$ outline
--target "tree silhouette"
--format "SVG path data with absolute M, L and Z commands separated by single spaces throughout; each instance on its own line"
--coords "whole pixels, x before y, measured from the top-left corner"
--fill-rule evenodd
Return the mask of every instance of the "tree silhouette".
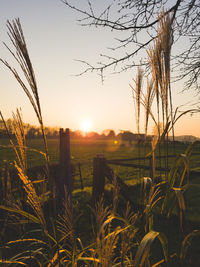
M 142 61 L 137 61 L 135 56 L 141 54 L 147 47 L 156 38 L 158 25 L 158 16 L 164 8 L 165 14 L 169 12 L 173 20 L 174 34 L 174 42 L 184 42 L 185 46 L 180 46 L 172 56 L 173 69 L 178 71 L 177 79 L 186 78 L 185 88 L 193 87 L 200 92 L 199 83 L 200 64 L 199 59 L 200 54 L 199 50 L 200 30 L 200 0 L 178 0 L 174 1 L 168 0 L 110 0 L 108 5 L 101 11 L 95 7 L 96 1 L 87 0 L 88 8 L 84 9 L 78 6 L 78 3 L 75 7 L 70 0 L 61 0 L 66 6 L 80 13 L 82 17 L 77 21 L 83 26 L 93 26 L 99 28 L 108 28 L 113 32 L 121 32 L 122 37 L 117 39 L 118 45 L 111 48 L 112 52 L 107 55 L 102 55 L 102 61 L 95 66 L 85 61 L 86 67 L 80 75 L 87 72 L 97 71 L 103 79 L 105 69 L 113 68 L 115 72 L 120 72 L 125 71 L 139 65 L 147 65 L 147 61 L 144 57 Z M 119 56 L 119 51 L 125 52 L 124 53 Z M 116 53 L 117 57 L 112 55 Z M 188 39 L 190 43 L 187 45 Z

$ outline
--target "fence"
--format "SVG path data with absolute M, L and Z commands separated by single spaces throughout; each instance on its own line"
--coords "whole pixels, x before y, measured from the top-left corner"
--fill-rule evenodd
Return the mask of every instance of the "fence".
M 97 199 L 103 194 L 105 185 L 105 181 L 106 177 L 112 184 L 114 175 L 116 176 L 117 183 L 120 187 L 121 194 L 128 198 L 127 193 L 129 186 L 125 184 L 121 178 L 117 176 L 109 165 L 116 165 L 126 167 L 136 168 L 145 170 L 149 172 L 149 177 L 152 177 L 153 171 L 152 156 L 146 157 L 139 157 L 123 159 L 107 160 L 103 154 L 98 154 L 93 160 L 93 186 L 92 193 L 94 198 Z M 52 177 L 54 177 L 55 185 L 56 189 L 56 193 L 58 204 L 61 205 L 65 196 L 65 187 L 70 198 L 72 197 L 73 185 L 73 177 L 78 174 L 80 179 L 81 190 L 84 188 L 80 162 L 76 166 L 71 164 L 70 157 L 70 132 L 68 128 L 64 130 L 61 127 L 60 132 L 60 140 L 59 147 L 60 153 L 59 164 L 51 165 L 50 169 Z M 42 166 L 38 166 L 28 170 L 28 175 L 32 173 L 37 173 L 42 170 Z M 170 169 L 158 166 L 154 170 L 161 172 L 169 172 Z M 200 175 L 200 171 L 190 171 L 190 176 L 195 176 Z M 135 161 L 146 161 L 149 163 L 146 165 L 132 163 Z M 177 155 L 168 155 L 168 158 L 173 158 L 177 157 Z M 159 156 L 160 159 L 166 156 Z M 192 153 L 194 154 L 199 155 L 199 153 Z
M 130 201 L 129 196 L 127 193 L 129 190 L 129 186 L 124 183 L 122 179 L 117 176 L 112 169 L 108 165 L 108 164 L 112 165 L 116 165 L 120 166 L 127 167 L 137 168 L 150 171 L 149 172 L 149 177 L 152 177 L 153 171 L 152 156 L 146 157 L 145 158 L 139 157 L 124 159 L 107 160 L 105 159 L 103 154 L 96 154 L 98 155 L 94 158 L 93 165 L 93 198 L 97 200 L 102 196 L 104 192 L 105 182 L 105 178 L 108 178 L 109 182 L 113 183 L 114 174 L 116 177 L 118 186 L 120 187 L 120 191 L 123 196 Z M 155 167 L 155 170 L 161 172 L 169 173 L 170 169 L 170 168 L 159 167 Z M 130 163 L 132 161 L 139 161 L 145 160 L 149 160 L 149 165 L 146 165 Z M 200 171 L 194 171 L 190 170 L 190 175 L 191 177 L 199 175 L 200 177 Z M 168 158 L 175 158 L 179 155 L 168 155 Z M 164 156 L 156 157 L 161 159 L 166 157 Z M 192 153 L 195 155 L 200 155 L 199 153 Z

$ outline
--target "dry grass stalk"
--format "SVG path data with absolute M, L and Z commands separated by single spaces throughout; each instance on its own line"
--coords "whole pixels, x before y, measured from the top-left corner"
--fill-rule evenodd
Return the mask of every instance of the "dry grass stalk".
M 148 126 L 150 111 L 151 113 L 151 108 L 155 95 L 156 92 L 153 86 L 153 82 L 151 79 L 150 83 L 148 79 L 147 80 L 147 93 L 144 100 L 145 100 L 145 138 L 147 135 Z
M 118 236 L 121 231 L 121 227 L 118 227 L 112 231 L 111 226 L 112 220 L 113 222 L 114 217 L 111 210 L 107 207 L 104 208 L 104 203 L 103 196 L 96 205 L 95 211 L 94 212 L 96 219 L 97 234 L 96 239 L 96 246 L 95 248 L 91 250 L 92 255 L 94 264 L 94 266 L 99 266 L 98 261 L 102 267 L 103 266 L 107 267 L 112 266 L 112 262 L 113 254 L 117 244 L 119 236 Z
M 1 196 L 0 194 L 0 200 L 10 201 L 12 197 L 12 192 L 10 175 L 8 162 L 6 161 L 3 168 L 2 168 L 0 173 L 1 177 L 0 181 L 1 185 L 0 192 Z
M 0 115 L 6 131 L 7 135 L 9 139 L 10 144 L 14 151 L 19 165 L 21 166 L 19 167 L 23 168 L 24 165 L 23 164 L 22 159 L 24 158 L 21 158 L 19 153 L 17 149 L 17 145 L 16 147 L 15 145 L 10 134 L 7 126 L 3 116 L 0 110 Z
M 151 72 L 153 83 L 154 88 L 156 96 L 157 112 L 157 117 L 158 133 L 160 139 L 160 126 L 159 128 L 160 122 L 160 97 L 159 84 L 162 84 L 162 80 L 160 80 L 161 74 L 160 60 L 159 53 L 160 48 L 157 40 L 155 40 L 154 47 L 147 50 L 147 53 L 149 57 L 149 61 L 151 66 Z M 161 155 L 160 147 L 160 143 L 159 146 L 159 158 Z M 161 163 L 160 157 L 159 159 L 159 165 L 160 167 Z M 159 67 L 156 67 L 157 66 Z
M 168 123 L 168 119 L 169 113 L 171 115 L 172 131 L 173 141 L 174 139 L 174 125 L 173 114 L 172 97 L 171 93 L 170 76 L 170 65 L 171 49 L 173 41 L 172 19 L 169 14 L 165 15 L 164 16 L 164 11 L 162 11 L 159 22 L 158 37 L 160 41 L 162 52 L 163 61 L 164 69 L 163 75 L 164 75 L 163 81 L 165 94 L 165 106 L 166 124 Z M 166 167 L 168 167 L 168 146 L 166 143 Z M 168 141 L 168 131 L 166 135 L 167 137 L 167 143 Z M 174 148 L 174 154 L 175 152 L 175 146 Z
M 144 153 L 146 156 L 146 146 L 147 134 L 149 119 L 149 117 L 151 113 L 151 106 L 152 106 L 156 91 L 153 85 L 153 81 L 151 79 L 150 83 L 147 77 L 147 91 L 145 96 L 144 94 L 144 99 L 145 115 L 145 123 L 144 127 L 145 137 L 145 144 Z M 145 165 L 145 161 L 144 159 L 144 163 Z
M 24 75 L 26 81 L 28 85 L 21 79 L 18 73 L 15 68 L 12 68 L 10 64 L 6 61 L 0 58 L 0 61 L 11 71 L 18 82 L 21 86 L 28 98 L 36 114 L 38 120 L 40 124 L 41 131 L 43 136 L 45 152 L 46 153 L 47 165 L 48 176 L 50 177 L 49 172 L 49 167 L 48 162 L 49 160 L 47 142 L 44 127 L 39 97 L 37 84 L 34 71 L 29 55 L 24 36 L 21 24 L 19 18 L 11 22 L 7 21 L 8 34 L 9 38 L 15 49 L 15 53 L 4 43 L 8 50 L 17 62 L 19 65 Z
M 27 167 L 26 150 L 26 146 L 25 133 L 24 126 L 22 120 L 21 115 L 18 109 L 17 110 L 15 115 L 13 112 L 13 129 L 15 136 L 16 137 L 19 150 L 20 161 L 20 165 L 23 170 L 24 173 L 26 173 Z
M 67 196 L 64 201 L 64 211 L 62 215 L 59 215 L 57 222 L 58 229 L 61 234 L 62 238 L 64 238 L 65 243 L 72 252 L 75 248 L 76 247 L 74 227 L 73 221 L 73 214 L 70 201 L 71 201 L 70 197 L 68 196 Z
M 136 119 L 137 131 L 139 137 L 140 131 L 140 112 L 141 96 L 142 92 L 143 76 L 143 71 L 139 66 L 138 71 L 138 73 L 136 79 L 135 81 L 134 79 L 135 85 L 135 87 L 129 86 L 132 88 L 132 92 L 135 108 Z
M 162 118 L 163 124 L 165 123 L 165 119 L 166 95 L 166 89 L 163 82 L 164 78 L 163 76 L 164 72 L 163 65 L 163 61 L 161 47 L 160 41 L 157 38 L 154 43 L 154 46 L 147 51 L 149 57 L 149 61 L 151 66 L 153 83 L 155 87 L 156 93 L 157 104 L 157 108 L 158 114 L 160 114 L 159 110 L 160 110 L 159 103 L 160 101 L 159 100 L 161 97 L 162 109 Z M 158 118 L 158 123 L 160 120 L 160 118 Z
M 135 109 L 135 113 L 137 129 L 138 139 L 138 144 L 140 140 L 140 113 L 141 97 L 143 93 L 142 90 L 143 81 L 143 77 L 144 73 L 142 69 L 139 66 L 137 76 L 136 75 L 136 80 L 134 80 L 135 84 L 135 87 L 132 87 L 132 85 L 129 86 L 132 88 L 132 93 L 134 104 Z M 138 152 L 138 156 L 140 159 L 141 155 L 140 147 L 139 145 Z M 141 169 L 139 169 L 139 176 L 141 176 Z
M 112 211 L 114 215 L 115 214 L 117 210 L 118 201 L 119 197 L 119 194 L 120 188 L 117 182 L 117 176 L 114 172 L 113 181 L 113 207 Z
M 153 129 L 153 134 L 152 132 L 153 138 L 151 142 L 152 150 L 152 162 L 153 166 L 152 167 L 153 172 L 153 176 L 152 178 L 154 182 L 155 174 L 155 153 L 157 146 L 159 143 L 160 133 L 162 133 L 162 126 L 163 125 L 160 124 L 156 125 Z
M 183 192 L 181 188 L 173 188 L 173 192 L 174 191 L 178 201 L 179 210 L 180 220 L 180 226 L 182 233 L 183 231 L 183 217 L 185 214 L 186 207 L 185 206 L 184 196 Z
M 5 65 L 13 74 L 21 86 L 28 97 L 32 105 L 37 116 L 38 120 L 40 124 L 43 124 L 40 103 L 37 85 L 34 72 L 25 41 L 19 18 L 14 21 L 12 21 L 12 25 L 8 20 L 7 22 L 8 34 L 13 45 L 16 50 L 16 53 L 12 52 L 12 51 L 4 42 L 4 44 L 15 59 L 18 63 L 21 68 L 28 83 L 30 88 L 27 87 L 20 77 L 17 71 L 9 65 L 9 63 L 1 59 L 1 60 Z
M 111 227 L 111 223 L 113 219 L 113 218 L 111 215 L 104 223 L 101 228 L 101 231 L 99 237 L 97 237 L 95 250 L 101 265 L 106 267 L 113 266 L 113 260 L 114 252 L 116 248 L 119 239 L 119 235 L 123 230 L 120 226 L 116 227 L 112 232 Z
M 102 196 L 99 201 L 97 203 L 95 207 L 95 210 L 93 211 L 95 215 L 96 221 L 97 232 L 97 236 L 99 235 L 101 230 L 101 225 L 102 227 L 103 223 L 107 218 L 110 214 L 110 212 L 109 207 L 105 207 L 104 209 L 104 200 Z
M 159 17 L 159 22 L 158 37 L 154 42 L 154 46 L 147 51 L 152 71 L 152 76 L 156 90 L 157 94 L 157 105 L 159 105 L 159 96 L 161 97 L 162 107 L 162 113 L 163 126 L 167 122 L 168 118 L 168 113 L 169 108 L 168 103 L 168 95 L 170 95 L 170 108 L 172 113 L 172 103 L 170 83 L 170 59 L 171 51 L 173 36 L 172 25 L 172 21 L 169 14 L 164 15 L 164 10 Z
M 145 211 L 144 211 L 146 219 L 145 229 L 146 233 L 152 230 L 153 224 L 153 216 L 152 211 L 153 207 L 157 204 L 158 201 L 162 199 L 162 197 L 160 195 L 160 188 L 155 185 L 152 185 L 150 189 L 150 191 L 147 200 Z
M 170 62 L 171 50 L 173 42 L 173 36 L 172 19 L 169 14 L 165 15 L 164 14 L 164 10 L 161 14 L 161 16 L 158 33 L 159 33 L 159 37 L 161 41 L 161 45 L 162 47 L 164 60 L 165 66 L 165 82 L 167 89 L 169 93 L 170 111 L 171 120 L 172 126 L 172 130 L 173 142 L 174 140 L 174 135 L 175 137 L 174 130 L 173 110 L 173 108 L 172 97 L 170 79 L 170 71 L 171 67 L 170 66 Z
M 174 139 L 174 122 L 172 104 L 172 100 L 170 82 L 170 60 L 171 50 L 173 39 L 172 20 L 169 14 L 165 14 L 164 10 L 159 17 L 159 23 L 158 36 L 154 43 L 153 47 L 147 51 L 152 71 L 152 77 L 153 81 L 156 91 L 157 104 L 158 120 L 158 126 L 160 123 L 160 109 L 159 105 L 160 101 L 159 98 L 161 98 L 162 114 L 162 124 L 163 130 L 169 121 L 169 114 L 171 115 L 172 127 L 173 141 Z M 168 165 L 168 130 L 166 134 L 165 153 L 166 156 L 165 161 L 165 166 L 167 169 Z M 160 138 L 160 131 L 159 136 Z
M 2 113 L 0 112 L 1 117 L 8 135 L 10 143 L 16 155 L 17 161 L 14 161 L 15 168 L 17 169 L 19 178 L 23 183 L 24 188 L 27 194 L 27 201 L 33 209 L 45 231 L 46 231 L 46 224 L 40 202 L 39 197 L 38 197 L 32 182 L 31 181 L 27 176 L 26 173 L 26 159 L 25 142 L 25 138 L 24 127 L 21 116 L 19 110 L 17 110 L 16 116 L 13 112 L 13 126 L 18 146 L 15 145 L 9 133 L 7 126 L 3 117 Z M 19 152 L 17 148 L 17 146 L 19 148 Z
M 160 43 L 162 51 L 164 62 L 165 81 L 164 82 L 167 89 L 169 89 L 170 81 L 170 63 L 171 49 L 173 41 L 172 21 L 172 20 L 169 14 L 164 15 L 164 11 L 163 10 L 159 18 L 159 23 L 158 36 Z
M 130 226 L 130 227 L 127 231 L 123 231 L 121 234 L 121 266 L 126 266 L 125 263 L 128 258 L 131 262 L 132 257 L 131 248 L 135 246 L 134 239 L 136 234 L 138 230 L 135 225 L 138 219 L 138 214 L 131 211 L 131 207 L 128 201 L 123 217 L 123 218 L 126 222 L 127 227 L 129 224 Z
M 23 183 L 25 191 L 26 191 L 27 195 L 27 201 L 30 205 L 34 211 L 38 218 L 40 222 L 43 227 L 43 230 L 46 231 L 46 221 L 45 221 L 43 212 L 39 198 L 31 181 L 26 175 L 23 171 L 23 169 L 18 165 L 16 161 L 15 162 L 15 168 L 17 169 L 19 178 L 20 178 Z

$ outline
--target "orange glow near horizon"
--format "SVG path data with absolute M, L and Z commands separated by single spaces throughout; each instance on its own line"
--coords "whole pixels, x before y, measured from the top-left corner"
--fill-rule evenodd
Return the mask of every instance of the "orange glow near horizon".
M 84 119 L 81 123 L 80 128 L 84 135 L 85 135 L 89 132 L 90 132 L 92 128 L 92 124 L 91 120 L 88 119 Z

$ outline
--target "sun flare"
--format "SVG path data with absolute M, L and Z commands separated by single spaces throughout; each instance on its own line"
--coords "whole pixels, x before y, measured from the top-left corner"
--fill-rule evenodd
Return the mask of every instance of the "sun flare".
M 92 128 L 92 124 L 91 120 L 87 119 L 84 119 L 81 123 L 81 130 L 84 134 L 88 133 L 91 129 Z

